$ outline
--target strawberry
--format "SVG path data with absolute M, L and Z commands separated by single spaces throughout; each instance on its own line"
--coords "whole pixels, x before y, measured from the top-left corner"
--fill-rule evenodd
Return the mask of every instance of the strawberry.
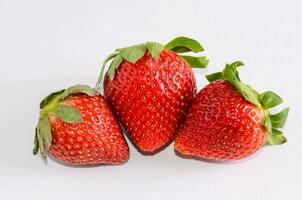
M 118 124 L 112 113 L 108 104 L 101 95 L 94 92 L 89 86 L 83 85 L 77 85 L 67 89 L 56 92 L 49 95 L 42 101 L 40 106 L 41 110 L 38 124 L 36 130 L 33 153 L 37 154 L 39 150 L 44 159 L 48 153 L 55 159 L 61 162 L 72 165 L 85 165 L 108 164 L 118 164 L 123 163 L 129 159 L 129 149 Z
M 165 46 L 161 44 L 153 42 L 148 42 L 144 44 L 118 49 L 105 60 L 96 88 L 100 90 L 104 68 L 107 62 L 113 59 L 105 78 L 104 85 L 104 92 L 106 97 L 113 108 L 119 120 L 126 130 L 132 141 L 140 152 L 146 154 L 154 154 L 166 146 L 172 141 L 177 130 L 185 117 L 188 107 L 196 92 L 196 81 L 191 67 L 202 68 L 206 66 L 209 61 L 204 57 L 197 57 L 182 55 L 176 53 L 195 52 L 203 51 L 202 46 L 196 41 L 192 39 L 184 37 L 178 37 L 170 42 Z
M 223 71 L 206 77 L 211 83 L 201 90 L 194 99 L 190 108 L 186 119 L 184 125 L 175 139 L 175 150 L 182 155 L 198 158 L 222 161 L 223 160 L 234 160 L 244 158 L 250 156 L 267 143 L 273 145 L 285 143 L 286 139 L 278 128 L 282 128 L 286 120 L 289 109 L 287 108 L 275 115 L 270 114 L 269 109 L 282 103 L 282 99 L 277 95 L 270 91 L 259 94 L 249 86 L 241 82 L 236 67 L 243 65 L 243 63 L 238 61 L 230 65 L 227 65 Z

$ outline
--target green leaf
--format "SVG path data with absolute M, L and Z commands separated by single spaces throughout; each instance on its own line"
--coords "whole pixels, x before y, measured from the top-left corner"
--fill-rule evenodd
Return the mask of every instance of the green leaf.
M 111 63 L 109 68 L 107 74 L 108 75 L 110 80 L 113 80 L 115 75 L 116 69 L 119 67 L 123 60 L 123 57 L 119 55 L 118 55 L 113 59 L 112 63 Z
M 259 94 L 253 89 L 249 86 L 241 82 L 237 81 L 233 83 L 232 83 L 235 88 L 242 94 L 245 99 L 255 105 L 260 108 L 261 106 L 261 105 L 258 99 L 259 99 Z
M 227 80 L 232 83 L 236 81 L 240 81 L 237 69 L 232 65 L 228 65 L 228 63 L 222 72 L 222 74 L 225 80 Z
M 51 131 L 51 127 L 48 120 L 48 116 L 44 116 L 40 118 L 38 124 L 36 128 L 35 135 L 34 144 L 35 146 L 33 152 L 35 154 L 39 153 L 38 152 L 39 149 L 43 158 L 47 157 L 46 156 L 46 152 L 45 148 L 47 148 L 51 145 L 52 137 Z
M 236 68 L 242 66 L 244 66 L 244 63 L 241 61 L 236 61 L 232 63 L 231 66 Z
M 197 53 L 198 52 L 204 51 L 204 49 L 199 42 L 193 39 L 186 37 L 178 37 L 174 39 L 167 44 L 165 46 L 166 49 L 169 49 L 178 53 L 193 52 Z
M 241 66 L 244 66 L 244 63 L 241 61 L 237 61 L 233 62 L 230 66 L 232 67 L 235 74 L 238 80 L 241 81 L 239 75 L 237 68 Z
M 269 116 L 269 112 L 265 110 L 264 113 L 265 111 L 264 116 L 265 114 L 264 123 L 264 127 L 265 127 L 267 132 L 269 133 L 267 134 L 271 134 L 272 132 L 272 123 Z
M 39 149 L 38 135 L 37 126 L 35 129 L 34 144 L 33 154 L 36 155 L 38 153 Z
M 261 103 L 264 109 L 268 109 L 279 105 L 283 102 L 282 98 L 273 92 L 272 91 L 268 91 L 262 94 L 261 95 Z
M 248 101 L 260 108 L 261 106 L 260 102 L 259 101 L 259 95 L 254 89 L 247 85 L 241 82 L 238 74 L 237 67 L 241 66 L 244 64 L 240 61 L 236 61 L 230 65 L 226 65 L 222 73 L 223 79 L 228 81 L 235 87 L 237 91 L 239 91 L 242 96 Z
M 61 94 L 66 90 L 64 89 L 62 90 L 61 90 L 54 92 L 50 94 L 46 97 L 44 98 L 40 104 L 40 109 L 42 109 L 49 103 L 54 99 L 60 94 Z
M 74 94 L 82 93 L 87 95 L 89 96 L 93 96 L 95 95 L 95 91 L 89 86 L 87 85 L 83 85 L 79 84 L 68 88 L 64 91 L 60 97 L 61 100 L 66 98 L 71 95 Z
M 47 148 L 48 147 L 51 145 L 52 137 L 51 132 L 51 128 L 48 118 L 48 116 L 44 116 L 46 117 L 42 117 L 38 126 L 39 133 L 40 133 L 43 139 L 44 144 Z
M 127 61 L 134 64 L 135 63 L 141 58 L 145 55 L 147 49 L 145 44 L 141 44 L 139 45 L 135 45 L 133 46 L 120 49 L 117 49 L 117 50 L 122 57 Z
M 105 69 L 106 65 L 111 59 L 115 58 L 118 54 L 119 53 L 115 52 L 106 57 L 102 64 L 101 71 L 98 77 L 97 83 L 96 83 L 95 87 L 95 91 L 100 92 L 98 93 L 102 93 L 102 91 L 100 91 L 102 87 L 102 82 Z
M 286 137 L 284 136 L 282 132 L 276 129 L 272 129 L 271 135 L 270 133 L 268 136 L 268 144 L 273 145 L 280 145 L 286 143 L 287 141 Z
M 286 108 L 284 109 L 280 112 L 274 115 L 270 115 L 270 118 L 272 122 L 272 126 L 275 128 L 282 128 L 284 126 L 288 116 L 289 108 Z
M 184 56 L 180 56 L 185 59 L 192 68 L 206 68 L 207 65 L 209 61 L 206 57 L 202 56 L 198 57 L 188 56 L 182 55 Z
M 206 75 L 206 79 L 210 82 L 216 81 L 217 80 L 221 80 L 222 78 L 222 73 L 221 72 L 217 72 L 212 74 Z
M 62 105 L 58 105 L 53 112 L 54 114 L 59 116 L 60 119 L 66 123 L 78 123 L 82 121 L 82 116 L 78 109 L 75 108 L 71 106 Z
M 164 48 L 164 46 L 162 44 L 154 42 L 147 42 L 146 45 L 146 47 L 152 56 L 154 58 L 158 58 Z
M 37 133 L 38 131 L 37 138 L 38 146 L 37 148 L 39 149 L 40 153 L 45 160 L 46 156 L 46 152 L 44 142 L 43 140 L 41 131 L 38 130 Z
M 69 95 L 73 94 L 82 93 L 91 96 L 95 95 L 95 91 L 92 89 L 87 85 L 79 85 L 81 84 L 70 87 L 66 89 L 60 90 L 56 92 L 52 93 L 43 99 L 41 103 L 40 104 L 40 109 L 42 109 L 46 106 L 50 104 L 56 99 L 57 100 L 63 100 L 69 96 Z

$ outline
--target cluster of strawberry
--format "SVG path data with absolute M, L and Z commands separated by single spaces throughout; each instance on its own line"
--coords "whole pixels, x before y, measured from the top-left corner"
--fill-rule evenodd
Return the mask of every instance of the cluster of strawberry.
M 286 143 L 286 139 L 280 130 L 284 125 L 289 109 L 287 108 L 276 114 L 270 114 L 269 109 L 282 103 L 281 97 L 270 91 L 260 94 L 251 87 L 240 81 L 237 68 L 244 64 L 239 61 L 226 65 L 223 71 L 205 76 L 209 84 L 196 94 L 196 82 L 192 68 L 205 68 L 208 63 L 207 57 L 184 54 L 189 52 L 198 53 L 204 49 L 196 40 L 185 37 L 179 37 L 164 45 L 154 42 L 150 42 L 125 48 L 117 49 L 105 59 L 95 89 L 85 85 L 78 85 L 52 93 L 43 100 L 40 105 L 40 114 L 35 136 L 33 154 L 40 153 L 45 160 L 47 154 L 62 163 L 74 165 L 120 164 L 126 162 L 129 158 L 129 148 L 122 132 L 121 125 L 135 147 L 143 154 L 155 154 L 174 141 L 175 151 L 179 156 L 222 161 L 241 159 L 249 156 L 265 145 L 273 145 Z M 108 62 L 110 62 L 108 70 L 104 73 Z

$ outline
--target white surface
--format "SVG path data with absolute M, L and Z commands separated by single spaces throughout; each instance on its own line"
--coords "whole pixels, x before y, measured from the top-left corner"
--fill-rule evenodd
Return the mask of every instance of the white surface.
M 302 80 L 302 27 L 301 0 L 292 0 L 214 1 L 164 1 L 160 0 L 146 1 L 70 1 L 54 0 L 48 1 L 30 0 L 24 1 L 0 0 L 0 88 L 1 92 L 0 115 L 0 199 L 64 199 L 133 199 L 223 199 L 230 200 L 243 199 L 247 200 L 268 199 L 302 199 L 301 187 L 302 183 L 302 132 L 301 128 L 302 98 L 301 92 Z M 244 81 L 251 84 L 259 91 L 272 90 L 280 94 L 291 109 L 287 125 L 284 131 L 288 139 L 288 143 L 282 146 L 265 148 L 252 158 L 231 164 L 218 164 L 182 159 L 174 154 L 172 145 L 155 156 L 142 156 L 131 146 L 131 158 L 127 164 L 115 167 L 75 168 L 66 167 L 49 160 L 48 165 L 44 165 L 40 158 L 31 155 L 33 133 L 38 115 L 38 102 L 49 92 L 78 83 L 84 83 L 93 85 L 100 69 L 100 61 L 116 48 L 149 40 L 166 42 L 177 35 L 185 35 L 200 39 L 206 48 L 205 54 L 210 58 L 209 71 L 213 72 L 222 69 L 225 63 L 240 59 L 246 63 L 246 67 L 241 69 L 241 76 Z M 205 84 L 203 76 L 198 75 L 199 88 Z

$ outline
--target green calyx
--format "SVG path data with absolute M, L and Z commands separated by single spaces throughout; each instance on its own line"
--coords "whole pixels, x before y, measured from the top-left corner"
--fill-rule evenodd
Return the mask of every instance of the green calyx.
M 283 127 L 286 121 L 289 112 L 289 108 L 285 108 L 280 112 L 276 114 L 272 115 L 270 114 L 269 109 L 275 107 L 279 105 L 283 102 L 282 98 L 275 93 L 271 91 L 263 92 L 265 93 L 260 94 L 251 87 L 245 84 L 240 80 L 237 68 L 244 65 L 244 63 L 240 61 L 236 61 L 231 64 L 227 64 L 223 71 L 207 75 L 206 74 L 207 81 L 212 82 L 218 80 L 225 80 L 231 83 L 234 87 L 245 99 L 263 110 L 264 116 L 263 126 L 264 126 L 268 134 L 267 144 L 273 145 L 277 145 L 285 143 L 287 141 L 285 137 L 279 129 Z
M 53 115 L 58 116 L 63 122 L 68 123 L 81 123 L 82 119 L 81 113 L 75 107 L 62 104 L 62 101 L 71 95 L 81 93 L 91 96 L 95 96 L 95 91 L 86 85 L 76 85 L 66 89 L 60 90 L 51 94 L 44 98 L 40 104 L 40 110 L 41 108 L 38 124 L 35 130 L 34 145 L 33 154 L 35 155 L 39 152 L 39 150 L 44 160 L 46 157 L 46 151 L 50 146 L 52 141 L 51 126 L 49 122 L 49 117 Z
M 110 80 L 114 80 L 116 70 L 124 60 L 134 64 L 148 52 L 150 53 L 153 58 L 158 59 L 162 51 L 165 49 L 171 50 L 177 53 L 183 53 L 192 52 L 196 53 L 200 52 L 204 50 L 200 43 L 193 39 L 186 37 L 178 37 L 170 41 L 166 46 L 156 42 L 145 42 L 147 43 L 132 46 L 115 50 L 115 52 L 109 55 L 103 62 L 101 72 L 99 76 L 98 80 L 96 84 L 95 90 L 100 92 L 104 74 L 105 67 L 108 62 L 111 61 L 108 71 L 106 73 Z M 197 57 L 185 55 L 179 55 L 185 59 L 192 68 L 204 68 L 208 65 L 208 60 L 206 57 L 202 56 Z

